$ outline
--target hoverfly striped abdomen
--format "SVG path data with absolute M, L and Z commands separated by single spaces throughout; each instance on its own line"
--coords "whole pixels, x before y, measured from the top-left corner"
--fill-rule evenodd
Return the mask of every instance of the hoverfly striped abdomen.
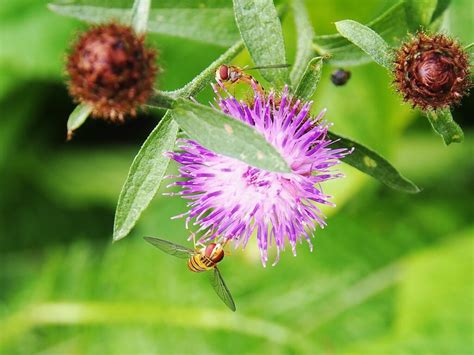
M 223 247 L 219 244 L 211 243 L 205 247 L 201 249 L 195 254 L 190 257 L 188 261 L 188 267 L 191 271 L 196 272 L 201 272 L 206 271 L 213 268 L 222 260 L 224 256 L 224 252 Z

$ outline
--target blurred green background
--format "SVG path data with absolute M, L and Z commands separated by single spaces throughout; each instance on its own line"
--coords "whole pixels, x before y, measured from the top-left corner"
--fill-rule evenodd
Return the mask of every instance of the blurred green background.
M 360 353 L 458 354 L 474 352 L 473 226 L 474 158 L 472 98 L 467 98 L 453 115 L 466 132 L 465 143 L 445 147 L 424 118 L 416 114 L 393 93 L 388 75 L 374 63 L 352 69 L 352 78 L 345 87 L 333 87 L 328 78 L 334 68 L 326 67 L 315 99 L 314 113 L 327 106 L 327 118 L 335 123 L 334 131 L 353 137 L 389 157 L 402 172 L 424 189 L 417 196 L 395 192 L 346 166 L 341 167 L 348 177 L 324 188 L 335 196 L 338 207 L 329 211 L 328 228 L 316 231 L 315 252 L 311 253 L 302 245 L 295 259 L 287 249 L 277 267 L 262 268 L 254 245 L 227 258 L 221 269 L 237 303 L 237 313 L 231 314 L 214 294 L 205 277 L 188 272 L 183 261 L 166 256 L 141 240 L 144 235 L 157 235 L 185 244 L 186 232 L 182 221 L 169 218 L 184 211 L 184 202 L 158 194 L 130 236 L 116 244 L 111 243 L 114 208 L 131 161 L 160 116 L 143 115 L 118 126 L 90 119 L 77 133 L 72 142 L 65 143 L 67 117 L 74 107 L 63 82 L 64 52 L 84 24 L 48 12 L 44 0 L 22 0 L 1 2 L 0 14 L 0 354 L 211 353 L 325 353 L 329 354 Z M 225 48 L 164 36 L 150 36 L 160 49 L 159 63 L 163 70 L 158 82 L 161 89 L 175 89 L 185 84 L 217 57 Z M 334 21 L 349 18 L 365 23 L 389 7 L 394 1 L 307 1 L 316 34 L 334 33 Z M 453 0 L 445 19 L 445 28 L 466 43 L 473 41 L 472 4 L 469 0 Z M 290 15 L 283 22 L 289 62 L 293 59 L 295 44 L 294 25 Z M 245 52 L 236 59 L 239 64 L 250 63 Z M 210 98 L 208 91 L 198 98 L 204 102 Z

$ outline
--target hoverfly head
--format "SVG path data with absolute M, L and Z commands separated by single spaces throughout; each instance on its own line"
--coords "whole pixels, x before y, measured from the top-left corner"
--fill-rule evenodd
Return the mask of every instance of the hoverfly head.
M 216 71 L 216 81 L 221 81 L 223 82 L 228 80 L 229 78 L 229 67 L 226 65 L 221 65 Z
M 205 257 L 206 256 L 216 263 L 222 260 L 224 256 L 224 250 L 222 245 L 218 243 L 210 243 L 210 244 L 206 246 L 204 253 Z

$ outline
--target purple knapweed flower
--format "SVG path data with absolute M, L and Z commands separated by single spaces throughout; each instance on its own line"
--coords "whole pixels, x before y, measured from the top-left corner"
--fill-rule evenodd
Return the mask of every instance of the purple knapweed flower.
M 255 95 L 251 105 L 238 101 L 222 87 L 226 94 L 222 97 L 215 86 L 216 101 L 222 112 L 253 127 L 262 134 L 269 143 L 273 145 L 286 161 L 291 169 L 292 173 L 282 173 L 272 172 L 251 166 L 239 160 L 212 152 L 193 140 L 179 140 L 179 152 L 169 153 L 170 157 L 180 164 L 178 177 L 185 179 L 171 184 L 183 188 L 178 194 L 189 201 L 189 211 L 177 217 L 187 216 L 186 226 L 192 218 L 199 227 L 198 232 L 204 233 L 200 240 L 232 240 L 244 248 L 255 231 L 263 265 L 268 261 L 268 247 L 275 243 L 277 251 L 276 264 L 286 242 L 290 243 L 294 255 L 296 255 L 296 243 L 304 238 L 312 249 L 310 237 L 318 224 L 322 227 L 326 226 L 325 217 L 317 205 L 335 205 L 329 201 L 330 196 L 323 193 L 320 184 L 326 180 L 342 177 L 340 173 L 333 172 L 330 168 L 339 163 L 340 159 L 351 152 L 346 149 L 330 149 L 331 141 L 327 136 L 328 124 L 322 120 L 325 110 L 314 119 L 310 117 L 311 102 L 304 103 L 289 96 L 287 87 L 279 98 L 273 93 L 265 97 L 254 89 Z

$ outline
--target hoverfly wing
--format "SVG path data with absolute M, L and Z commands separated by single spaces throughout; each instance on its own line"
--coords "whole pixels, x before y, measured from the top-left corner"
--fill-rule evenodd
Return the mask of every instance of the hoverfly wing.
M 291 66 L 291 64 L 285 63 L 283 64 L 266 65 L 260 66 L 253 66 L 255 67 L 246 68 L 246 70 L 264 69 L 274 69 L 283 68 L 287 68 Z
M 236 312 L 236 307 L 233 299 L 229 290 L 224 281 L 218 268 L 216 266 L 213 273 L 208 273 L 211 284 L 213 288 L 219 297 L 232 311 Z
M 169 241 L 153 237 L 143 237 L 146 241 L 155 246 L 164 252 L 170 255 L 175 256 L 179 258 L 187 259 L 196 252 L 189 248 L 173 243 Z

